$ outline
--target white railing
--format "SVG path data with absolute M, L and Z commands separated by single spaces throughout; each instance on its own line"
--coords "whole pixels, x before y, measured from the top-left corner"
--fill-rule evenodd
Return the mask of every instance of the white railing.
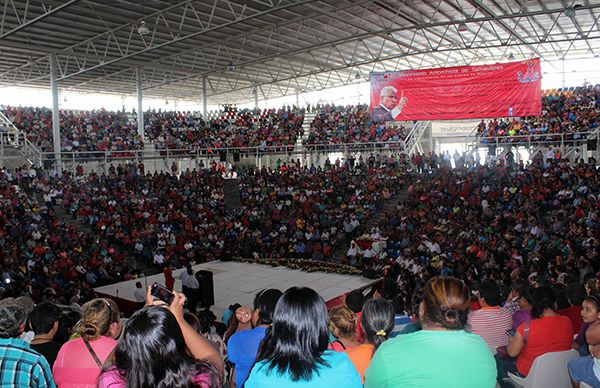
M 405 140 L 405 149 L 408 155 L 412 155 L 418 147 L 418 143 L 424 133 L 429 127 L 432 123 L 429 121 L 417 121 L 407 136 Z
M 404 141 L 396 141 L 394 142 L 366 142 L 335 144 L 324 144 L 304 145 L 299 149 L 295 149 L 295 145 L 256 147 L 199 148 L 163 149 L 155 149 L 151 151 L 141 149 L 137 150 L 109 151 L 91 151 L 61 152 L 62 160 L 66 162 L 73 161 L 77 162 L 98 161 L 104 161 L 111 162 L 117 159 L 129 160 L 156 159 L 201 158 L 219 158 L 220 154 L 261 157 L 268 155 L 279 155 L 283 154 L 296 156 L 319 155 L 336 152 L 380 152 L 384 151 L 397 152 L 404 152 Z M 42 161 L 52 161 L 55 153 L 49 152 L 42 152 L 41 157 Z
M 23 133 L 18 131 L 19 132 L 4 132 L 0 133 L 0 146 L 2 147 L 2 151 L 0 155 L 0 158 L 6 159 L 11 158 L 19 158 L 24 157 L 31 164 L 41 166 L 42 162 L 42 154 L 38 148 L 29 141 Z M 4 146 L 9 146 L 19 151 L 22 156 L 14 156 L 10 157 L 4 154 Z
M 537 147 L 558 147 L 563 148 L 581 145 L 589 139 L 598 137 L 598 131 L 583 131 L 581 132 L 558 133 L 506 136 L 489 136 L 481 135 L 477 136 L 478 142 L 478 146 L 495 146 L 499 147 L 516 146 L 524 146 L 528 148 Z

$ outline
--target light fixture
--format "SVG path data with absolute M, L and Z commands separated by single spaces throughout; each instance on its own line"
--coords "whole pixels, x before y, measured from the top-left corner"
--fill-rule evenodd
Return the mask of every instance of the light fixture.
M 236 65 L 232 62 L 231 62 L 227 65 L 227 69 L 232 72 L 236 70 Z
M 464 32 L 468 31 L 468 28 L 466 24 L 464 23 L 460 23 L 457 28 L 459 32 Z
M 138 33 L 141 35 L 146 35 L 150 33 L 150 31 L 148 27 L 146 26 L 145 21 L 141 21 L 140 24 L 140 26 L 138 28 Z
M 508 60 L 514 60 L 515 58 L 513 53 L 511 52 L 508 56 Z
M 355 78 L 357 80 L 361 78 L 360 74 L 361 73 L 357 72 L 356 71 L 354 79 Z
M 575 9 L 573 7 L 569 7 L 565 9 L 564 13 L 567 17 L 572 18 L 575 16 Z

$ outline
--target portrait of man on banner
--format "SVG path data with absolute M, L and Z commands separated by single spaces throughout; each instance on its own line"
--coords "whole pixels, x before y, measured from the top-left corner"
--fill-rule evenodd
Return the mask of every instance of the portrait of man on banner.
M 380 91 L 380 104 L 371 110 L 371 121 L 393 121 L 399 116 L 405 106 L 408 102 L 408 98 L 402 93 L 399 99 L 398 94 L 398 90 L 392 86 L 385 86 Z

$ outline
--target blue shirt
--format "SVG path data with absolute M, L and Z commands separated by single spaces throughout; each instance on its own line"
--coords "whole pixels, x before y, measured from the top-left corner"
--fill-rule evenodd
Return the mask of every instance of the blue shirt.
M 310 381 L 292 381 L 291 376 L 288 372 L 281 374 L 275 369 L 269 370 L 265 361 L 258 362 L 252 370 L 244 388 L 262 388 L 266 387 L 287 388 L 328 388 L 332 387 L 355 388 L 362 388 L 362 383 L 360 375 L 346 354 L 342 352 L 331 351 L 327 350 L 322 357 L 329 365 L 329 367 L 319 364 Z
M 55 388 L 56 386 L 52 376 L 50 367 L 44 357 L 30 348 L 26 342 L 17 338 L 12 338 L 6 339 L 0 338 L 0 387 L 8 387 Z
M 236 387 L 241 387 L 246 380 L 256 357 L 260 343 L 266 334 L 266 327 L 259 326 L 251 330 L 247 330 L 241 331 L 233 335 L 229 340 L 227 350 L 228 360 L 235 365 L 235 379 Z

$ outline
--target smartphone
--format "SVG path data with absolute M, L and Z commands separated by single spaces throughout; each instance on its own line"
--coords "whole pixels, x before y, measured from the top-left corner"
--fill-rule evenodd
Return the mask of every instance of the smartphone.
M 515 329 L 509 329 L 511 330 L 507 330 L 506 333 L 508 336 L 513 337 L 515 335 L 516 331 Z
M 151 295 L 156 298 L 170 305 L 174 297 L 174 294 L 169 290 L 165 287 L 158 283 L 153 283 L 151 287 Z

